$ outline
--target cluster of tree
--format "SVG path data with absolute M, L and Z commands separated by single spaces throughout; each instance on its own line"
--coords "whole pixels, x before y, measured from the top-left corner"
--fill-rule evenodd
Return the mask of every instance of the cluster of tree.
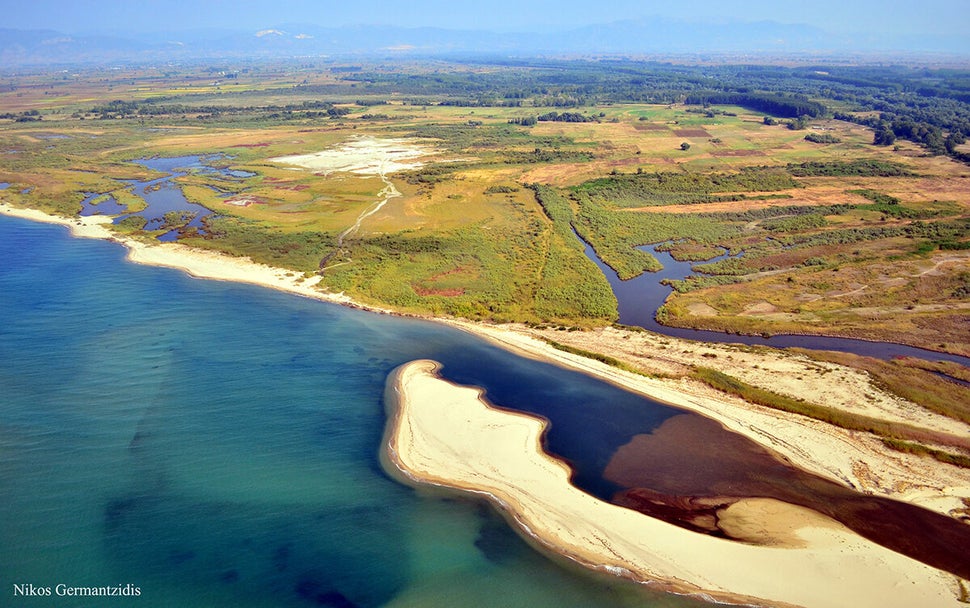
M 754 111 L 767 113 L 777 116 L 790 118 L 809 117 L 818 117 L 824 115 L 828 109 L 822 104 L 800 96 L 768 93 L 742 92 L 699 91 L 690 93 L 685 97 L 684 102 L 689 105 L 709 105 L 713 104 L 728 105 L 737 105 Z
M 201 115 L 211 118 L 224 115 L 261 114 L 271 119 L 324 118 L 337 118 L 351 113 L 351 108 L 336 105 L 332 102 L 316 100 L 308 100 L 297 104 L 254 106 L 245 106 L 177 103 L 162 103 L 159 98 L 149 100 L 133 101 L 115 100 L 92 107 L 88 114 L 92 114 L 99 119 L 111 119 L 143 117 Z
M 850 193 L 859 195 L 878 204 L 891 205 L 897 205 L 901 202 L 899 198 L 870 189 L 855 189 L 847 191 Z
M 122 117 L 130 115 L 135 115 L 138 111 L 140 103 L 133 101 L 114 100 L 105 104 L 94 106 L 89 113 L 94 114 L 103 119 L 108 118 Z
M 931 248 L 935 248 L 944 244 L 960 242 L 966 236 L 966 227 L 964 221 L 941 221 L 925 222 L 917 220 L 907 224 L 881 227 L 850 228 L 814 233 L 787 235 L 779 235 L 775 238 L 784 246 L 814 247 L 820 245 L 849 244 L 859 242 L 898 237 L 905 237 L 922 240 L 928 240 L 932 242 Z
M 798 185 L 784 169 L 766 167 L 750 167 L 731 173 L 658 172 L 617 175 L 588 181 L 577 188 L 595 196 L 610 198 L 634 193 L 645 197 L 652 193 L 685 193 L 694 195 L 705 193 L 730 192 L 766 192 L 797 188 Z
M 796 177 L 827 176 L 895 177 L 911 177 L 916 175 L 903 166 L 893 162 L 874 160 L 857 160 L 853 161 L 814 161 L 798 164 L 788 164 L 786 168 L 789 174 Z
M 501 185 L 495 185 L 491 186 L 484 191 L 485 194 L 508 194 L 518 192 L 519 188 L 513 186 Z
M 314 111 L 307 111 L 299 113 L 302 117 L 309 118 L 337 118 L 351 114 L 351 109 L 344 107 L 332 107 L 324 111 L 320 112 Z
M 566 122 L 581 123 L 586 122 L 599 122 L 599 118 L 582 114 L 577 112 L 566 112 L 560 113 L 554 111 L 537 116 L 537 121 Z
M 855 105 L 858 110 L 879 112 L 878 117 L 871 114 L 837 113 L 835 117 L 871 127 L 877 132 L 873 142 L 879 145 L 892 145 L 896 138 L 906 139 L 922 145 L 932 154 L 948 154 L 958 159 L 970 162 L 966 154 L 955 149 L 959 141 L 970 133 L 970 105 L 956 83 L 962 80 L 956 75 L 943 70 L 939 73 L 934 71 L 911 76 L 909 81 L 904 74 L 901 81 L 894 86 L 887 84 L 864 90 L 851 90 L 837 92 L 840 98 Z M 927 80 L 946 82 L 950 94 L 937 96 L 923 96 L 927 89 L 919 85 Z
M 448 99 L 438 102 L 438 105 L 444 106 L 461 107 L 522 107 L 522 100 L 510 100 L 490 98 L 479 98 L 477 99 Z
M 817 133 L 813 132 L 806 135 L 804 139 L 809 142 L 823 144 L 834 144 L 842 142 L 838 137 L 828 133 Z
M 736 117 L 737 113 L 705 106 L 703 109 L 689 108 L 685 110 L 688 113 L 702 114 L 708 118 L 713 118 L 719 115 L 730 117 Z
M 508 164 L 512 164 L 558 162 L 586 162 L 593 159 L 593 154 L 587 151 L 555 148 L 550 149 L 546 148 L 535 148 L 532 152 L 518 151 L 508 151 L 504 153 L 505 161 Z
M 536 116 L 526 116 L 528 117 L 514 118 L 510 119 L 507 123 L 524 126 L 534 126 L 538 120 Z
M 349 108 L 342 108 L 332 107 L 325 111 L 296 111 L 289 109 L 285 109 L 278 111 L 273 111 L 265 115 L 265 118 L 273 120 L 294 120 L 324 118 L 338 118 L 346 115 L 350 113 Z M 220 115 L 220 112 L 215 112 L 209 115 L 213 117 Z
M 881 125 L 875 129 L 873 141 L 873 145 L 883 146 L 887 146 L 895 144 L 896 136 L 892 130 L 884 125 Z
M 13 120 L 16 122 L 28 122 L 41 121 L 42 118 L 38 110 L 27 110 L 18 114 L 12 113 L 6 113 L 0 114 L 0 119 L 6 119 Z

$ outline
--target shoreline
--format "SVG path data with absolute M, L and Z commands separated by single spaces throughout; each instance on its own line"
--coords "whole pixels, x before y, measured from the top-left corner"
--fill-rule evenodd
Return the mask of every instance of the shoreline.
M 0 202 L 0 214 L 68 227 L 74 237 L 113 241 L 125 247 L 130 262 L 182 270 L 194 278 L 245 283 L 371 312 L 443 323 L 486 340 L 506 350 L 583 373 L 681 409 L 704 415 L 768 448 L 781 453 L 799 467 L 860 490 L 909 501 L 950 515 L 953 510 L 970 507 L 970 471 L 894 451 L 871 437 L 800 416 L 758 406 L 692 382 L 639 375 L 555 348 L 546 340 L 569 341 L 575 338 L 601 338 L 585 349 L 610 354 L 621 345 L 638 356 L 654 358 L 660 374 L 684 369 L 688 364 L 725 365 L 729 359 L 735 367 L 729 372 L 749 382 L 760 376 L 770 376 L 774 387 L 787 386 L 787 394 L 846 409 L 868 406 L 876 395 L 884 417 L 889 410 L 903 409 L 904 420 L 959 435 L 970 433 L 970 426 L 936 416 L 901 399 L 886 396 L 870 383 L 867 375 L 834 364 L 824 365 L 790 353 L 775 350 L 759 357 L 743 346 L 688 341 L 647 332 L 626 332 L 612 327 L 584 332 L 544 332 L 513 324 L 501 326 L 459 319 L 413 315 L 362 304 L 343 294 L 329 294 L 314 288 L 318 278 L 307 279 L 293 271 L 253 262 L 249 259 L 174 243 L 147 243 L 115 233 L 107 227 L 112 218 L 100 215 L 67 218 Z M 678 359 L 676 352 L 691 352 Z
M 359 304 L 343 294 L 329 294 L 313 288 L 320 278 L 304 279 L 303 275 L 293 271 L 252 261 L 248 258 L 236 257 L 220 252 L 192 247 L 175 242 L 150 244 L 115 232 L 106 227 L 112 222 L 109 216 L 94 215 L 69 219 L 36 210 L 16 207 L 0 201 L 0 214 L 38 222 L 66 226 L 74 237 L 113 241 L 127 248 L 127 260 L 136 263 L 180 270 L 195 278 L 252 284 L 326 302 L 387 314 L 391 311 Z
M 501 348 L 580 372 L 685 410 L 703 415 L 783 456 L 799 467 L 860 491 L 892 497 L 955 517 L 970 506 L 970 471 L 912 455 L 893 452 L 872 437 L 802 417 L 750 404 L 687 380 L 641 376 L 591 359 L 559 350 L 544 340 L 600 339 L 586 349 L 614 354 L 621 345 L 632 353 L 651 359 L 662 375 L 665 369 L 676 371 L 692 364 L 734 366 L 729 372 L 750 381 L 744 374 L 771 378 L 771 382 L 788 387 L 788 392 L 843 407 L 881 407 L 884 414 L 891 412 L 949 432 L 967 433 L 967 426 L 951 420 L 936 418 L 907 402 L 878 393 L 865 374 L 832 364 L 820 364 L 795 354 L 772 351 L 760 353 L 726 344 L 693 343 L 660 335 L 606 328 L 573 334 L 548 330 L 544 332 L 517 325 L 498 326 L 456 319 L 403 314 L 357 303 L 343 294 L 327 294 L 314 288 L 318 279 L 304 279 L 301 274 L 216 252 L 174 243 L 149 244 L 113 232 L 106 226 L 112 219 L 105 216 L 65 218 L 0 202 L 0 213 L 24 219 L 67 226 L 75 237 L 114 241 L 126 247 L 128 261 L 182 270 L 192 277 L 248 283 L 314 299 L 378 313 L 435 321 L 468 332 Z
M 477 388 L 455 385 L 436 376 L 437 363 L 421 359 L 398 367 L 388 378 L 385 401 L 388 412 L 382 463 L 391 475 L 411 485 L 425 484 L 483 496 L 509 515 L 521 535 L 538 547 L 597 571 L 606 572 L 671 592 L 703 597 L 730 604 L 831 606 L 854 605 L 862 606 L 959 605 L 957 578 L 867 541 L 832 520 L 802 508 L 767 499 L 744 500 L 733 507 L 736 524 L 764 543 L 748 544 L 698 534 L 591 497 L 569 484 L 569 467 L 543 452 L 540 441 L 546 423 L 530 415 L 491 408 Z

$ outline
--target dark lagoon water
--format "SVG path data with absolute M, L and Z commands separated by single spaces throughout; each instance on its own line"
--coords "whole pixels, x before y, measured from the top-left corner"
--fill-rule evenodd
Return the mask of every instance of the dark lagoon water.
M 580 464 L 578 475 L 595 481 L 616 443 L 632 433 L 646 433 L 677 412 L 575 373 L 512 355 L 463 333 L 435 324 L 362 312 L 245 285 L 192 279 L 178 271 L 127 264 L 120 245 L 72 238 L 64 228 L 0 216 L 0 359 L 0 605 L 193 607 L 346 606 L 483 607 L 692 606 L 695 600 L 651 593 L 638 586 L 561 566 L 527 547 L 492 510 L 472 500 L 426 496 L 389 480 L 380 469 L 378 458 L 384 421 L 382 394 L 386 376 L 397 364 L 424 356 L 443 361 L 447 378 L 486 387 L 490 398 L 503 406 L 527 403 L 556 420 L 549 444 Z M 106 598 L 13 598 L 14 584 L 40 587 L 134 585 L 142 592 L 137 601 Z M 608 411 L 610 424 L 592 424 Z
M 970 357 L 938 352 L 900 344 L 824 336 L 800 335 L 780 335 L 768 337 L 731 334 L 715 331 L 673 327 L 657 323 L 655 316 L 656 312 L 673 290 L 660 282 L 666 279 L 680 280 L 697 273 L 693 270 L 691 262 L 676 261 L 667 251 L 657 251 L 650 245 L 641 248 L 657 258 L 664 268 L 656 273 L 644 273 L 638 277 L 626 281 L 620 280 L 616 272 L 600 259 L 590 244 L 583 242 L 586 256 L 598 266 L 607 278 L 618 301 L 619 323 L 641 327 L 660 334 L 686 339 L 710 342 L 761 345 L 779 348 L 799 347 L 808 349 L 840 351 L 883 359 L 891 359 L 895 357 L 915 357 L 936 361 L 952 361 L 970 367 Z

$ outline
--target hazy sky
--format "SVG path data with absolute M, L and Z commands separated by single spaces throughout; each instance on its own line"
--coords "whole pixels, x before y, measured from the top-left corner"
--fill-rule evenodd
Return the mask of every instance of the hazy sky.
M 809 0 L 805 2 L 768 0 L 612 0 L 605 2 L 570 0 L 368 0 L 283 0 L 255 2 L 246 0 L 31 0 L 5 3 L 1 27 L 25 29 L 53 29 L 71 33 L 102 30 L 158 31 L 216 27 L 232 29 L 260 29 L 291 22 L 335 26 L 358 24 L 394 24 L 409 27 L 425 26 L 502 31 L 540 31 L 634 18 L 658 16 L 676 19 L 718 21 L 732 20 L 749 21 L 770 20 L 785 23 L 802 23 L 817 26 L 834 33 L 882 31 L 893 34 L 908 32 L 921 35 L 966 33 L 970 28 L 970 0 Z

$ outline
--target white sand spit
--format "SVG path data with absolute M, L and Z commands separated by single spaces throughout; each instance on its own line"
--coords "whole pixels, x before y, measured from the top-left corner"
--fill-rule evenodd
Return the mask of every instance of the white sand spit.
M 539 440 L 545 423 L 530 416 L 489 408 L 478 389 L 453 385 L 435 376 L 436 363 L 418 360 L 398 368 L 388 380 L 387 400 L 390 417 L 386 434 L 385 467 L 414 483 L 447 487 L 488 496 L 514 520 L 520 532 L 541 547 L 585 565 L 685 593 L 700 593 L 728 602 L 821 607 L 959 606 L 957 578 L 865 540 L 837 523 L 820 517 L 803 517 L 804 509 L 775 502 L 769 510 L 776 541 L 784 540 L 777 530 L 788 526 L 799 542 L 756 546 L 698 534 L 591 497 L 571 485 L 567 466 L 544 453 Z M 745 509 L 744 518 L 765 510 L 764 504 Z

